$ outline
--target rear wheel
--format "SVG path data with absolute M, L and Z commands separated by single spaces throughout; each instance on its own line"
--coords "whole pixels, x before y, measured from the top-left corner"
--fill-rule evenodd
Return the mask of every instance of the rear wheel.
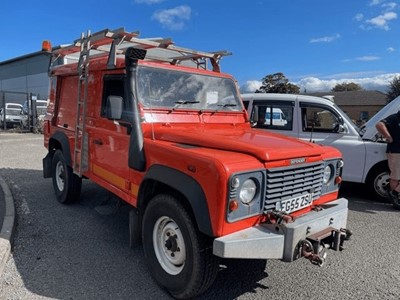
M 82 179 L 75 174 L 73 172 L 72 168 L 67 165 L 65 158 L 61 150 L 56 150 L 53 157 L 52 162 L 52 176 L 53 186 L 58 202 L 65 204 L 74 202 L 78 200 L 80 195 Z
M 212 240 L 199 232 L 186 209 L 173 197 L 165 194 L 161 194 L 154 197 L 147 207 L 143 217 L 143 228 L 142 235 L 145 257 L 152 276 L 158 284 L 164 287 L 176 298 L 181 299 L 194 297 L 202 293 L 208 289 L 214 281 L 216 277 L 218 269 L 218 258 L 212 254 Z

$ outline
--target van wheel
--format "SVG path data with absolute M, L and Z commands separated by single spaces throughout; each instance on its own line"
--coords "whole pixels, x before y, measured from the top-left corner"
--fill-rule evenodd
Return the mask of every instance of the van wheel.
M 151 275 L 160 286 L 165 287 L 176 299 L 192 298 L 206 291 L 213 283 L 216 277 L 218 269 L 218 258 L 212 254 L 212 241 L 197 230 L 188 212 L 174 197 L 164 194 L 160 194 L 153 198 L 146 209 L 143 218 L 143 224 L 142 237 L 145 256 Z
M 72 168 L 68 166 L 61 150 L 56 150 L 53 157 L 52 162 L 52 176 L 53 186 L 58 202 L 65 204 L 74 202 L 78 200 L 80 195 L 82 179 L 80 177 L 73 173 Z
M 376 198 L 381 201 L 386 202 L 388 201 L 387 194 L 387 189 L 389 185 L 390 178 L 389 175 L 389 171 L 388 167 L 382 166 L 380 166 L 374 170 L 368 176 L 366 183 L 372 195 Z

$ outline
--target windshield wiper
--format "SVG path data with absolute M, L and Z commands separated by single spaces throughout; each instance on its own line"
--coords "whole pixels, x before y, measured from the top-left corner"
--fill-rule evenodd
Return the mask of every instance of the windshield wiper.
M 169 113 L 173 111 L 178 108 L 179 108 L 183 105 L 190 104 L 195 104 L 200 103 L 200 101 L 192 100 L 180 100 L 173 102 L 176 103 L 176 106 L 172 108 L 169 112 Z
M 218 106 L 223 108 L 228 107 L 236 107 L 237 105 L 238 104 L 226 103 L 228 104 L 222 104 L 224 105 L 221 104 L 216 106 Z
M 192 100 L 194 101 L 186 100 L 181 100 L 174 102 L 179 105 L 192 104 L 200 103 L 200 101 L 198 101 Z
M 238 104 L 227 103 L 225 104 L 218 104 L 217 107 L 218 107 L 214 112 L 214 113 L 219 111 L 224 108 L 229 107 L 236 107 L 237 105 Z

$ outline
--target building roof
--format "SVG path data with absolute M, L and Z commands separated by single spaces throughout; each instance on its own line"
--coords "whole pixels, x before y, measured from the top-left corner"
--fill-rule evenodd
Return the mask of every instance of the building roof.
M 17 57 L 8 60 L 2 61 L 0 61 L 0 66 L 9 64 L 27 59 L 38 56 L 42 56 L 43 55 L 51 57 L 49 56 L 52 54 L 46 51 L 38 51 L 33 53 L 32 53 Z
M 311 93 L 310 95 L 322 97 L 323 96 L 334 96 L 334 101 L 337 105 L 342 107 L 349 106 L 383 106 L 387 104 L 387 96 L 384 92 L 376 91 L 361 90 L 359 91 L 354 91 L 332 92 L 325 92 Z

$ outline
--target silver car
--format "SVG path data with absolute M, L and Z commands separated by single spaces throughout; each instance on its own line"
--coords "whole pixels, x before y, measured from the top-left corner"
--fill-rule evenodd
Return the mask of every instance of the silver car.
M 22 105 L 17 103 L 6 103 L 5 106 L 5 111 L 3 106 L 0 110 L 0 128 L 4 128 L 4 124 L 8 127 L 13 127 L 18 126 L 22 127 L 26 125 L 27 121 L 27 115 L 24 113 Z

